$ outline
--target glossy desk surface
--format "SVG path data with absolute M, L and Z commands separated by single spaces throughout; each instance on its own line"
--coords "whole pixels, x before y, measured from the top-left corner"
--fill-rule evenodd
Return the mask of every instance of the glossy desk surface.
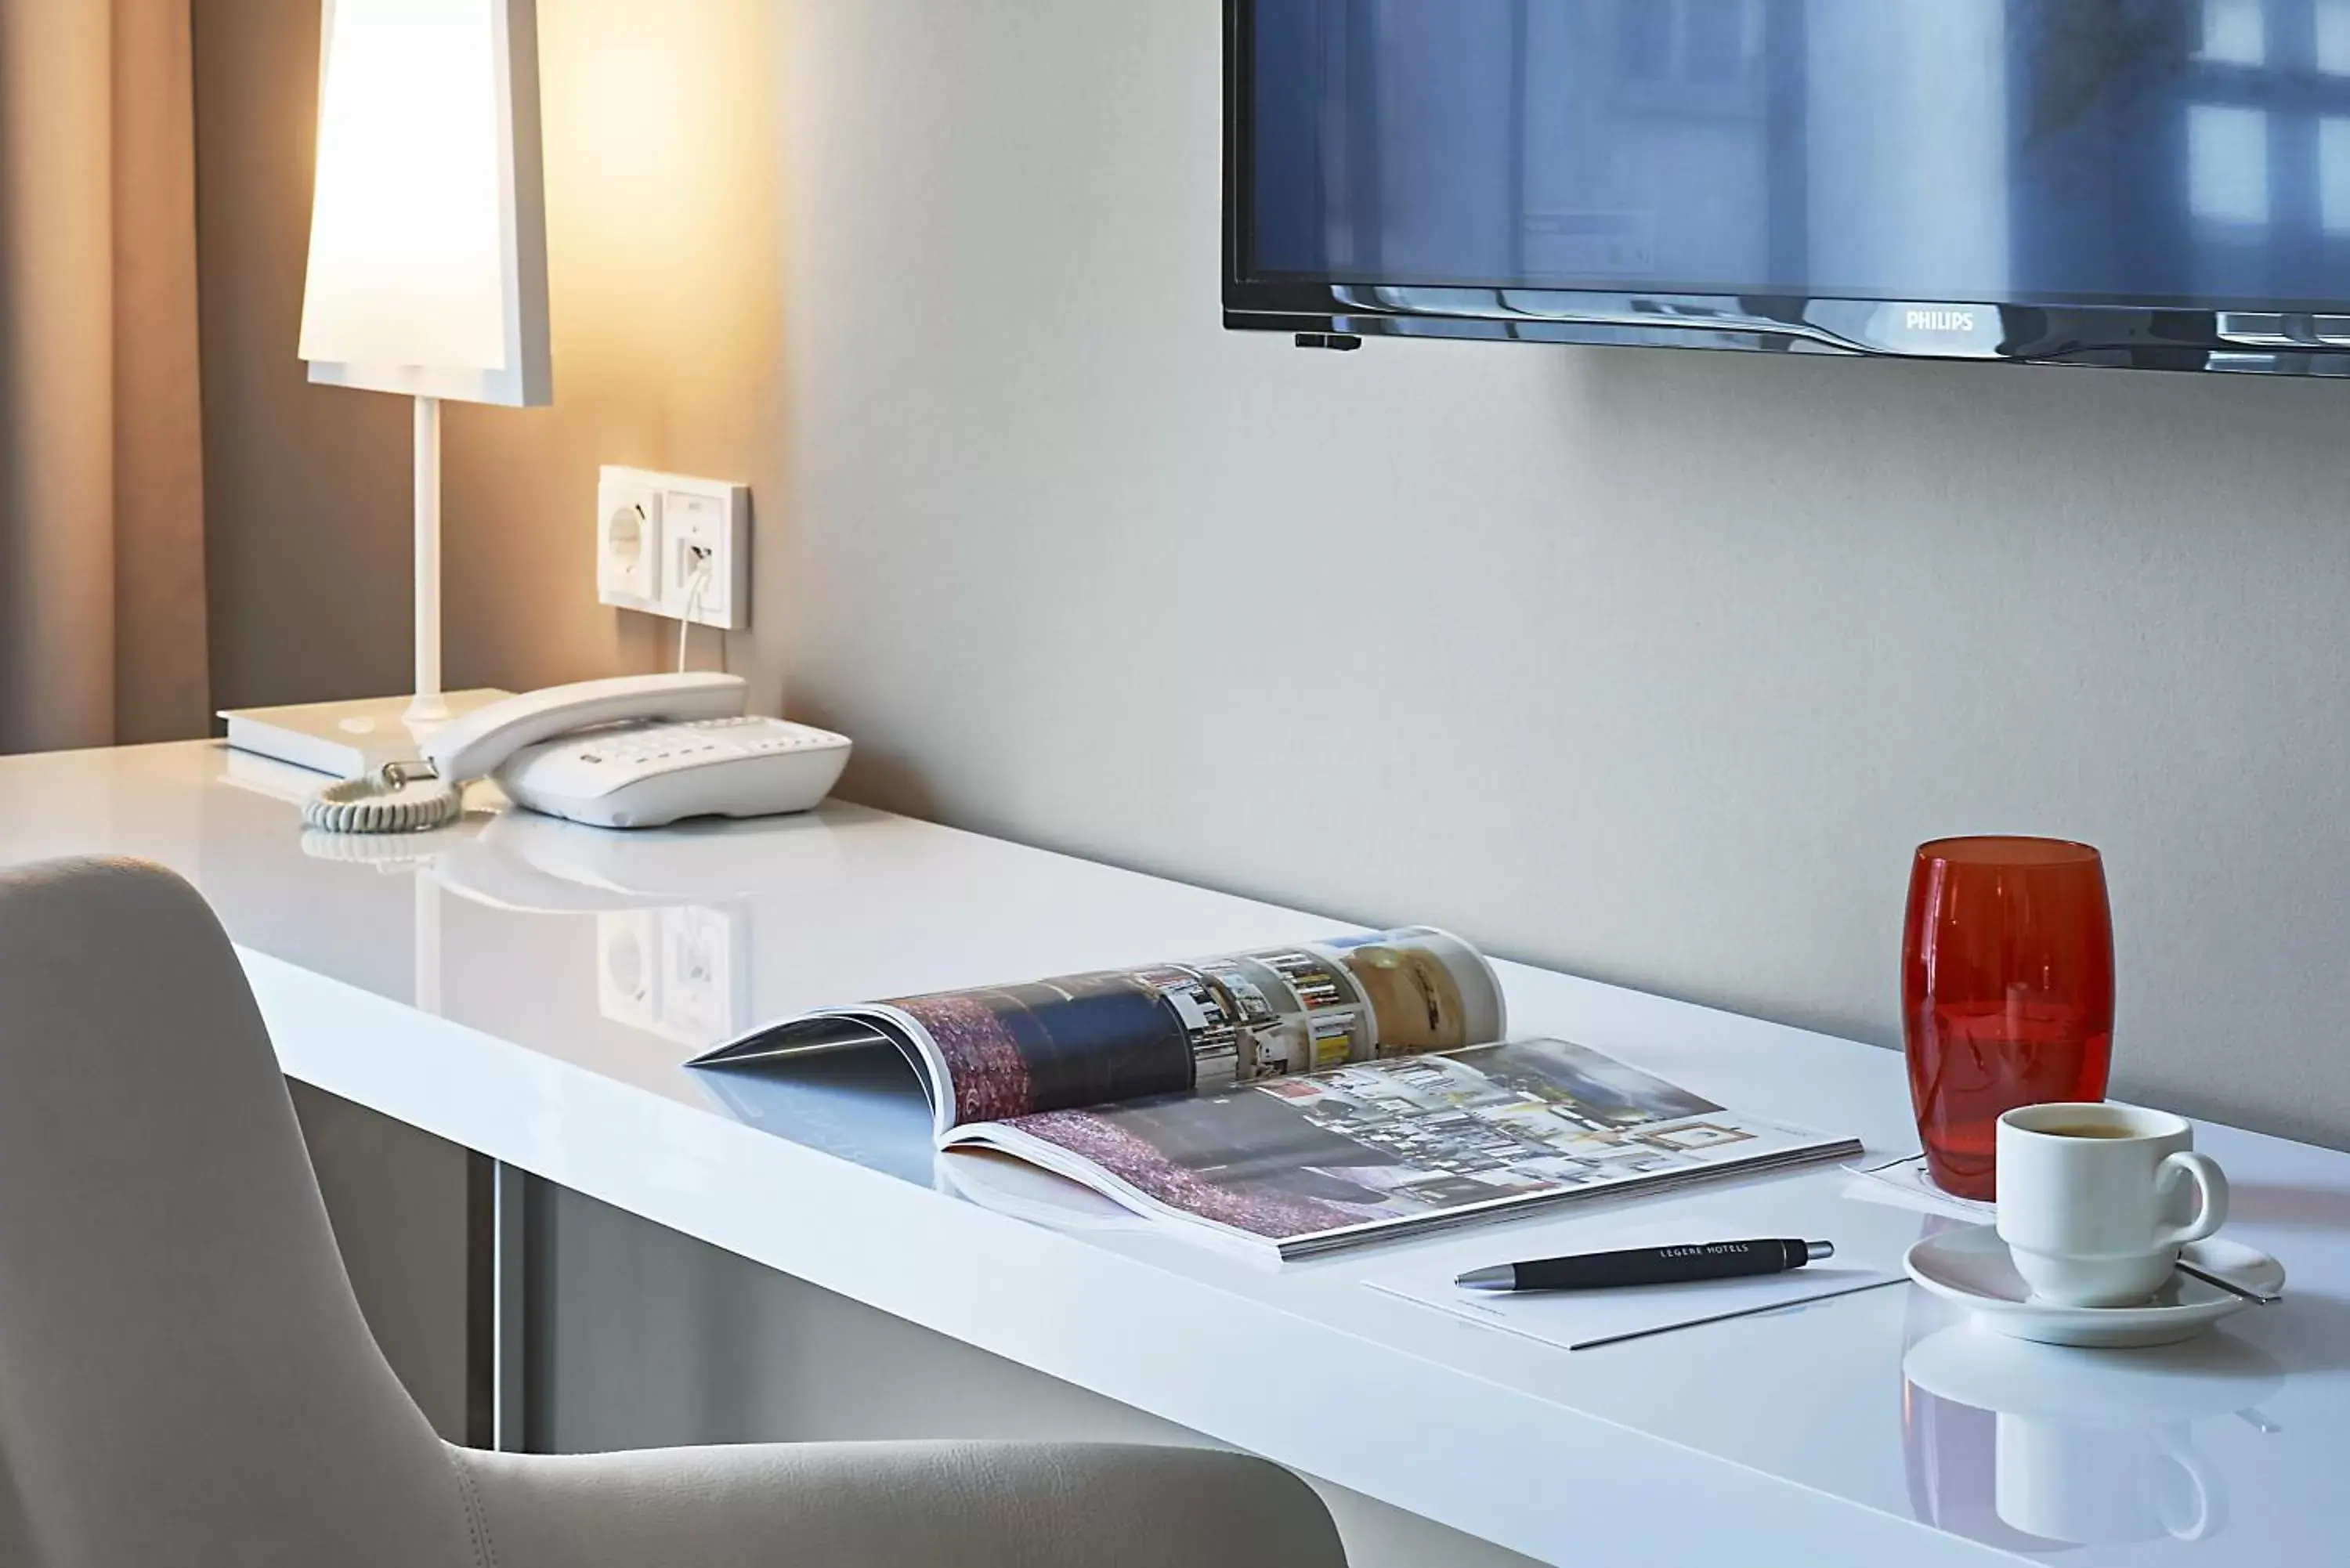
M 293 800 L 306 775 L 194 743 L 0 760 L 0 860 L 103 851 L 153 857 L 196 881 L 240 943 L 288 1074 L 565 1185 L 939 1332 L 1537 1558 L 1565 1563 L 1981 1563 L 2056 1554 L 2081 1564 L 2345 1562 L 2340 1499 L 2350 1438 L 2350 1156 L 2217 1127 L 2200 1133 L 2237 1184 L 2235 1234 L 2286 1262 L 2290 1298 L 2169 1352 L 2048 1352 L 1981 1335 L 1909 1286 L 1575 1355 L 1446 1317 L 1365 1288 L 1366 1277 L 1568 1250 L 1624 1220 L 1621 1205 L 1274 1269 L 1138 1230 L 1055 1231 L 984 1210 L 937 1189 L 921 1099 L 902 1068 L 874 1060 L 729 1096 L 680 1063 L 735 1029 L 808 1004 L 1184 956 L 1327 932 L 1327 919 L 843 805 L 802 817 L 624 836 L 513 813 L 404 840 L 305 840 Z M 1900 1061 L 1891 1053 L 1518 966 L 1503 966 L 1515 1032 L 1555 1032 L 1622 1056 L 1743 1111 L 1865 1137 L 1875 1158 L 1914 1150 Z M 1638 1222 L 1684 1219 L 1691 1231 L 1827 1234 L 1875 1262 L 1940 1220 L 1841 1196 L 1848 1179 L 1826 1169 L 1647 1201 Z

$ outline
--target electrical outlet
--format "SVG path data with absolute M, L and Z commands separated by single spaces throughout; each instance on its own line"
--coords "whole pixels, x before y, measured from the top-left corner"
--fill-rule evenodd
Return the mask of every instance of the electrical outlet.
M 651 477 L 626 468 L 605 466 L 600 470 L 598 496 L 598 590 L 600 603 L 639 610 L 659 611 L 660 599 L 661 539 L 661 490 Z
M 733 629 L 748 624 L 748 487 L 711 482 L 667 478 L 662 488 L 663 535 L 660 590 L 661 614 L 702 625 Z
M 747 485 L 607 465 L 599 484 L 599 597 L 605 602 L 723 629 L 740 629 L 749 623 L 750 496 Z M 642 519 L 631 539 L 631 519 Z

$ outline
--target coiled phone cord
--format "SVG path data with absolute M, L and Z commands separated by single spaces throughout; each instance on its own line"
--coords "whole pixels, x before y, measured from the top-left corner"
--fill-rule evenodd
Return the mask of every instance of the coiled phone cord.
M 326 785 L 314 794 L 305 805 L 304 818 L 308 826 L 330 833 L 384 834 L 421 832 L 441 827 L 457 819 L 463 813 L 462 787 L 439 778 L 427 764 L 394 761 L 374 774 Z

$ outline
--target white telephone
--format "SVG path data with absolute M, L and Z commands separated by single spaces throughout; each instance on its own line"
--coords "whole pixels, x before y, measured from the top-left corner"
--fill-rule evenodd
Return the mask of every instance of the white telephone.
M 306 806 L 306 819 L 314 828 L 348 833 L 409 832 L 442 826 L 462 814 L 463 783 L 492 776 L 513 801 L 530 809 L 600 827 L 653 827 L 694 815 L 756 816 L 809 809 L 829 792 L 847 763 L 852 743 L 844 735 L 747 713 L 747 686 L 742 678 L 715 671 L 596 680 L 504 699 L 451 722 L 421 742 L 419 763 L 391 763 L 376 774 L 326 786 Z

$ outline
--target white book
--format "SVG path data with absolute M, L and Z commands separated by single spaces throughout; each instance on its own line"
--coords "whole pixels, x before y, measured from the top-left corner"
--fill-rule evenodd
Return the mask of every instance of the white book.
M 339 779 L 373 774 L 389 762 L 417 760 L 422 737 L 404 718 L 411 698 L 404 694 L 381 698 L 221 711 L 229 746 L 276 759 Z M 451 717 L 461 716 L 512 694 L 500 689 L 484 687 L 443 694 Z

